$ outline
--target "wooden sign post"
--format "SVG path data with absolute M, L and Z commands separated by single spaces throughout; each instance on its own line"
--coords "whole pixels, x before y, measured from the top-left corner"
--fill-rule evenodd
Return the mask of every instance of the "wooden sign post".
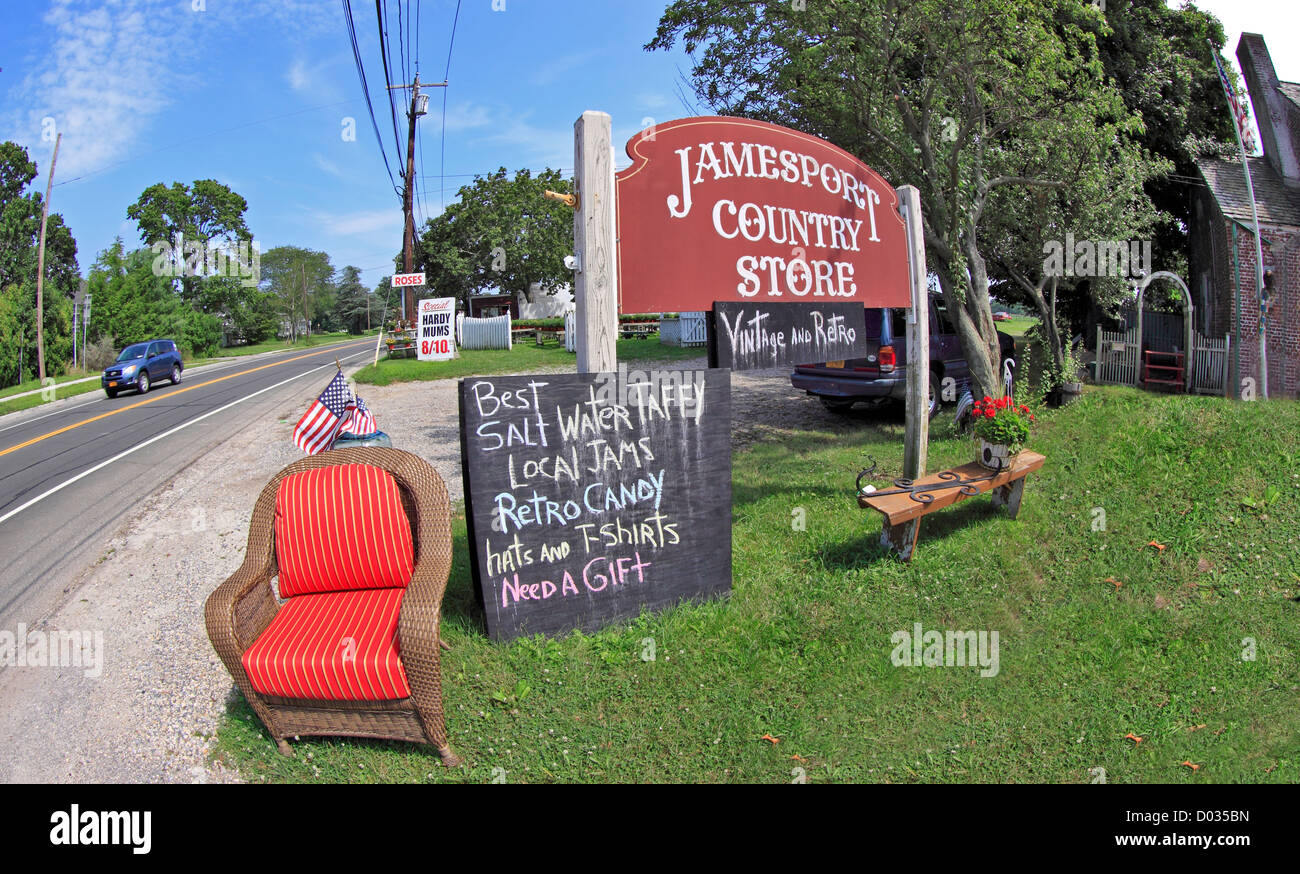
M 574 227 L 576 265 L 574 285 L 577 371 L 584 374 L 616 371 L 617 307 L 613 153 L 610 114 L 587 110 L 574 124 L 575 158 L 574 181 L 576 200 Z
M 900 211 L 905 220 L 911 304 L 907 320 L 907 368 L 904 477 L 918 480 L 925 472 L 928 442 L 930 366 L 928 295 L 928 278 L 919 190 L 913 186 L 903 186 L 897 189 L 900 201 Z

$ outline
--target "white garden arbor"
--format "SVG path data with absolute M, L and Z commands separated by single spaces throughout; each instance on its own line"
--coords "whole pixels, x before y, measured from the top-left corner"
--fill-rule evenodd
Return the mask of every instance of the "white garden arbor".
M 1230 336 L 1219 340 L 1203 337 L 1194 330 L 1194 306 L 1190 290 L 1181 277 L 1169 271 L 1155 271 L 1136 283 L 1135 324 L 1126 331 L 1108 332 L 1098 327 L 1097 352 L 1097 379 L 1098 383 L 1137 385 L 1141 382 L 1142 364 L 1144 297 L 1149 286 L 1158 280 L 1168 280 L 1180 290 L 1183 306 L 1182 348 L 1186 351 L 1182 386 L 1185 391 L 1220 394 L 1227 389 L 1227 367 Z

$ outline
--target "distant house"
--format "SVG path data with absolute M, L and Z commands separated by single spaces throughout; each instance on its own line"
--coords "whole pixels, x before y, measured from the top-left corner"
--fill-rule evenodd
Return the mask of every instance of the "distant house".
M 572 289 L 569 285 L 562 286 L 550 295 L 535 283 L 530 290 L 532 301 L 526 301 L 523 295 L 519 295 L 518 305 L 521 318 L 549 318 L 562 317 L 575 307 Z
M 489 293 L 471 295 L 469 299 L 469 317 L 478 318 L 494 317 L 509 314 L 513 320 L 518 320 L 520 316 L 518 304 L 509 294 Z
M 1300 397 L 1300 84 L 1279 81 L 1262 35 L 1245 33 L 1238 42 L 1237 53 L 1260 132 L 1263 156 L 1248 159 L 1258 209 L 1268 299 L 1266 350 L 1269 397 Z M 1249 385 L 1245 380 L 1255 380 L 1255 396 L 1263 396 L 1259 380 L 1259 319 L 1254 228 L 1249 197 L 1240 160 L 1203 159 L 1197 163 L 1206 186 L 1194 193 L 1194 225 L 1191 231 L 1191 290 L 1195 301 L 1197 330 L 1207 336 L 1231 335 L 1231 394 L 1240 398 Z
M 470 299 L 470 316 L 475 317 L 495 316 L 509 313 L 513 319 L 534 319 L 563 317 L 566 313 L 574 308 L 574 301 L 571 287 L 567 285 L 560 287 L 552 295 L 543 290 L 536 283 L 531 286 L 532 302 L 528 301 L 522 293 L 513 298 L 508 294 L 500 293 L 499 289 L 493 289 L 481 294 L 472 295 Z

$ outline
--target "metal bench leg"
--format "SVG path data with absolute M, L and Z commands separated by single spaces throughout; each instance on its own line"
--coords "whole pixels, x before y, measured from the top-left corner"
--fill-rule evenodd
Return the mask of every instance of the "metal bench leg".
M 1022 477 L 1014 482 L 994 489 L 992 493 L 992 503 L 995 508 L 1005 507 L 1011 519 L 1015 519 L 1018 514 L 1023 493 L 1025 478 Z
M 921 518 L 892 527 L 886 520 L 883 525 L 880 543 L 882 547 L 890 550 L 898 554 L 899 558 L 905 562 L 910 562 L 912 557 L 919 532 Z

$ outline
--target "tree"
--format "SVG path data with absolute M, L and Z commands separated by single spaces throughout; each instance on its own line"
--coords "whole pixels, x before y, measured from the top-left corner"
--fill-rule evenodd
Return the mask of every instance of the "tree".
M 543 197 L 544 190 L 571 192 L 571 183 L 555 170 L 548 169 L 534 176 L 526 169 L 517 172 L 512 180 L 504 167 L 487 177 L 479 176 L 458 192 L 458 200 L 424 225 L 416 251 L 417 269 L 425 271 L 429 288 L 438 296 L 460 297 L 467 307 L 469 294 L 492 287 L 531 301 L 535 283 L 543 293 L 552 294 L 571 280 L 563 261 L 573 250 L 573 212 L 569 207 Z
M 342 269 L 335 291 L 335 320 L 351 334 L 360 334 L 369 329 L 371 321 L 371 295 L 360 279 L 360 269 L 350 265 Z M 373 322 L 378 322 L 381 312 L 377 309 L 373 314 Z
M 149 248 L 126 252 L 121 238 L 117 238 L 112 246 L 100 252 L 89 273 L 88 287 L 94 302 L 91 313 L 90 332 L 94 337 L 112 337 L 119 347 L 165 335 L 174 339 L 183 352 L 191 356 L 203 356 L 214 350 L 221 340 L 221 321 L 214 315 L 197 311 L 175 291 L 169 278 L 157 275 L 153 269 L 153 253 Z
M 334 269 L 327 253 L 294 246 L 281 246 L 270 249 L 261 256 L 261 276 L 263 289 L 277 301 L 279 314 L 285 319 L 291 340 L 296 342 L 300 332 L 310 337 L 313 320 L 317 314 L 327 312 L 333 300 Z
M 0 308 L 0 339 L 5 344 L 0 352 L 0 382 L 7 384 L 21 381 L 28 366 L 36 363 L 36 281 L 40 224 L 44 198 L 40 192 L 23 193 L 37 175 L 37 168 L 23 148 L 11 142 L 0 143 L 0 295 L 5 302 Z M 53 373 L 60 373 L 71 356 L 71 303 L 79 283 L 76 242 L 59 213 L 50 213 L 46 227 L 45 277 L 42 303 L 46 358 Z
M 990 307 L 988 266 L 978 231 L 993 198 L 1003 188 L 1060 190 L 1068 183 L 1049 156 L 1082 139 L 1091 141 L 1102 124 L 1123 127 L 1133 120 L 1115 89 L 1105 81 L 1095 37 L 1103 25 L 1099 12 L 1077 0 L 826 0 L 813 4 L 754 3 L 743 0 L 676 0 L 665 12 L 649 49 L 670 48 L 679 37 L 695 58 L 691 79 L 698 95 L 721 113 L 753 117 L 813 133 L 841 146 L 897 184 L 912 183 L 920 189 L 929 270 L 936 275 L 978 390 L 993 393 L 998 383 L 999 346 Z
M 1236 154 L 1232 122 L 1224 107 L 1221 85 L 1207 46 L 1207 39 L 1219 50 L 1226 43 L 1222 25 L 1213 15 L 1188 3 L 1172 9 L 1165 0 L 1131 0 L 1106 5 L 1105 26 L 1098 40 L 1104 71 L 1120 92 L 1128 109 L 1141 116 L 1145 124 L 1136 141 L 1149 153 L 1171 163 L 1170 173 L 1149 177 L 1143 186 L 1157 211 L 1153 248 L 1164 256 L 1164 267 L 1186 276 L 1184 256 L 1194 218 L 1186 180 L 1198 178 L 1197 159 L 1207 154 Z
M 252 240 L 244 218 L 248 203 L 244 198 L 216 180 L 196 180 L 192 187 L 176 181 L 169 187 L 157 183 L 147 188 L 127 211 L 127 216 L 138 223 L 142 242 L 151 247 L 158 243 L 156 253 L 168 256 L 173 275 L 180 277 L 184 297 L 188 301 L 196 301 L 203 286 L 204 269 L 195 265 L 209 247 L 228 247 Z

